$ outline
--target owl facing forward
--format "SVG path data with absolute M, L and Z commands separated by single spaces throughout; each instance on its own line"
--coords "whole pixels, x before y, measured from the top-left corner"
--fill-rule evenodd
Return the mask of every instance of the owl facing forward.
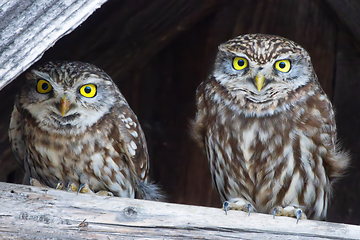
M 102 70 L 90 64 L 78 62 L 49 62 L 33 70 L 27 74 L 27 81 L 15 98 L 15 104 L 10 123 L 9 136 L 16 159 L 25 170 L 25 181 L 31 177 L 51 187 L 57 187 L 61 183 L 66 184 L 70 183 L 77 187 L 86 186 L 93 192 L 108 191 L 117 196 L 133 198 L 156 199 L 160 197 L 157 187 L 149 182 L 148 174 L 149 168 L 149 160 L 145 138 L 137 118 L 111 78 Z
M 320 220 L 325 219 L 331 191 L 331 186 L 335 179 L 342 175 L 349 161 L 348 155 L 340 150 L 336 143 L 336 129 L 332 105 L 320 86 L 310 60 L 308 53 L 299 45 L 287 39 L 277 36 L 258 34 L 250 34 L 238 37 L 220 45 L 213 71 L 207 80 L 200 85 L 197 91 L 197 113 L 193 128 L 194 137 L 206 151 L 213 180 L 222 200 L 234 208 L 247 211 L 251 208 L 258 212 L 289 216 L 306 217 Z

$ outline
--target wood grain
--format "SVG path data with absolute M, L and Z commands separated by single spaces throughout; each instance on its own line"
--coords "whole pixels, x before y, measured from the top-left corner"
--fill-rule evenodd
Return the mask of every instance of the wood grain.
M 0 4 L 0 65 L 0 90 L 40 58 L 46 50 L 52 46 L 56 41 L 73 30 L 83 22 L 98 8 L 107 0 L 102 0 L 56 1 L 38 0 L 36 1 L 22 0 L 20 1 L 3 1 Z
M 226 216 L 221 209 L 129 199 L 113 197 L 105 197 L 87 194 L 79 194 L 56 190 L 4 183 L 0 183 L 0 196 L 1 200 L 0 211 L 0 235 L 4 238 L 22 238 L 31 239 L 35 238 L 76 239 L 96 238 L 100 239 L 127 238 L 137 239 L 144 238 L 170 238 L 174 239 L 193 238 L 219 239 L 240 238 L 262 239 L 267 238 L 308 239 L 328 239 L 332 238 L 355 239 L 360 236 L 360 226 L 340 224 L 307 220 L 302 220 L 296 225 L 296 219 L 284 217 L 274 217 L 267 215 L 254 213 L 249 216 L 245 212 L 231 211 Z

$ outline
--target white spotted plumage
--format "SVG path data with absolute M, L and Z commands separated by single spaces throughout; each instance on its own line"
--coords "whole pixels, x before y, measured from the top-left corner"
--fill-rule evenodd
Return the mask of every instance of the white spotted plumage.
M 222 200 L 244 205 L 251 204 L 256 211 L 266 213 L 273 213 L 275 208 L 290 209 L 301 208 L 308 218 L 325 219 L 328 203 L 331 194 L 331 185 L 337 177 L 341 176 L 350 160 L 347 154 L 339 150 L 336 144 L 336 128 L 332 106 L 319 84 L 308 54 L 302 47 L 287 39 L 276 36 L 260 34 L 250 34 L 235 38 L 219 46 L 219 50 L 214 69 L 207 80 L 200 85 L 197 91 L 197 112 L 193 130 L 195 138 L 206 151 L 214 184 L 219 192 Z
M 77 62 L 50 62 L 42 65 L 28 73 L 26 83 L 21 89 L 16 98 L 9 131 L 10 140 L 17 160 L 24 168 L 26 173 L 26 178 L 32 177 L 49 186 L 55 187 L 59 181 L 73 183 L 77 185 L 86 184 L 95 192 L 102 190 L 110 191 L 117 196 L 134 198 L 157 199 L 161 197 L 156 186 L 150 183 L 148 178 L 149 162 L 145 136 L 135 115 L 111 78 L 102 70 L 90 64 Z M 93 92 L 96 94 L 87 96 Z

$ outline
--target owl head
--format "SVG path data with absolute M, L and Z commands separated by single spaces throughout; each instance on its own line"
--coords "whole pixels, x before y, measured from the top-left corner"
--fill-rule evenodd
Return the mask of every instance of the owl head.
M 246 107 L 246 113 L 252 115 L 266 115 L 271 114 L 282 109 L 289 108 L 292 103 L 289 98 L 296 93 L 297 90 L 305 86 L 311 82 L 317 84 L 317 79 L 312 66 L 309 54 L 302 47 L 290 40 L 277 36 L 261 34 L 247 34 L 230 40 L 219 46 L 219 51 L 216 59 L 215 66 L 212 76 L 221 85 L 226 89 L 231 98 L 237 102 L 240 107 Z M 302 99 L 296 98 L 297 101 Z
M 39 127 L 47 131 L 80 133 L 86 130 L 87 127 L 91 126 L 96 122 L 104 115 L 108 113 L 115 102 L 123 99 L 118 99 L 122 96 L 116 86 L 108 75 L 100 69 L 88 63 L 74 62 L 49 62 L 30 71 L 26 76 L 27 80 L 17 96 L 16 103 L 19 110 L 21 109 L 31 115 Z

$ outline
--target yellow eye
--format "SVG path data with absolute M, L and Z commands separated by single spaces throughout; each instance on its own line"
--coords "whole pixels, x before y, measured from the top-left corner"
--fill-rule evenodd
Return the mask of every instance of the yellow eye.
M 233 65 L 234 69 L 239 70 L 241 70 L 247 67 L 248 65 L 248 61 L 244 58 L 239 57 L 235 57 L 233 61 Z
M 52 90 L 52 86 L 51 85 L 48 81 L 41 79 L 39 81 L 38 79 L 37 86 L 37 91 L 40 93 L 44 94 L 50 92 Z
M 93 84 L 87 84 L 83 86 L 80 89 L 80 94 L 88 98 L 91 98 L 95 96 L 97 92 L 97 89 L 95 85 Z
M 289 60 L 280 60 L 275 63 L 275 68 L 280 71 L 285 73 L 288 72 L 289 72 L 291 65 L 291 64 Z

